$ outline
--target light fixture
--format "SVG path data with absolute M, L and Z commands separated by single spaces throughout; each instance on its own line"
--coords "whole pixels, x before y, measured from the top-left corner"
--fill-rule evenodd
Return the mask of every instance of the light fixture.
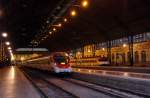
M 4 43 L 8 46 L 10 45 L 10 42 L 8 42 Z
M 2 37 L 6 37 L 5 38 L 9 35 L 8 34 L 4 32 L 3 34 L 2 32 Z
M 67 22 L 67 18 L 64 18 L 64 22 Z
M 72 10 L 70 14 L 72 15 L 70 16 L 76 16 L 76 14 L 77 14 L 75 10 Z
M 56 28 L 53 28 L 53 31 L 56 31 Z
M 8 50 L 11 50 L 13 48 L 9 47 L 8 46 Z
M 57 25 L 60 27 L 63 25 L 60 23 Z
M 52 33 L 53 32 L 49 32 L 50 36 Z
M 91 51 L 89 48 L 88 50 L 89 54 Z
M 10 50 L 9 51 L 12 55 L 12 50 Z
M 105 51 L 105 48 L 102 48 L 103 51 Z
M 126 47 L 127 45 L 128 44 L 123 44 L 123 47 Z
M 83 0 L 81 4 L 83 8 L 84 6 L 85 8 L 88 7 L 89 3 L 88 0 Z

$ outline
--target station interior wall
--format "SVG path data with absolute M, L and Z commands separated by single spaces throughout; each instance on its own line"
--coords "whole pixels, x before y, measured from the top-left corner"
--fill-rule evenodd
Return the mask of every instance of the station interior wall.
M 148 39 L 138 42 L 134 42 L 133 45 L 133 58 L 134 66 L 150 66 L 150 40 L 146 40 Z M 130 59 L 129 47 L 128 43 L 124 43 L 126 44 L 121 44 L 117 46 L 111 47 L 111 64 L 114 65 L 130 65 L 130 61 L 129 57 Z M 108 48 L 106 47 L 104 47 L 97 49 L 96 44 L 90 44 L 92 45 L 87 45 L 81 48 L 80 51 L 78 51 L 74 52 L 74 58 L 79 59 L 86 58 L 89 59 L 87 58 L 92 58 L 107 57 L 108 59 Z

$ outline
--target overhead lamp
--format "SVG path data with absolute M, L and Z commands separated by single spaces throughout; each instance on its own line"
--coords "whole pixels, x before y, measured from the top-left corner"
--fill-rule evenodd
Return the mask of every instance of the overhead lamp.
M 9 47 L 8 46 L 8 50 L 11 50 L 13 48 Z
M 90 48 L 89 50 L 88 48 L 88 52 L 91 52 Z
M 53 31 L 56 31 L 56 28 L 53 28 Z
M 10 53 L 12 53 L 12 50 L 9 50 Z
M 64 22 L 67 22 L 67 18 L 64 18 Z
M 86 8 L 86 6 L 87 8 L 89 4 L 88 0 L 83 0 L 81 3 L 82 7 Z
M 50 36 L 52 33 L 53 32 L 49 32 Z
M 8 35 L 8 34 L 4 32 L 3 34 L 2 32 L 2 37 L 6 38 Z
M 70 14 L 72 15 L 70 16 L 76 16 L 76 14 L 77 14 L 75 10 L 72 10 Z
M 102 48 L 103 51 L 105 51 L 105 48 Z
M 123 44 L 123 47 L 126 47 L 127 45 L 128 44 Z
M 8 46 L 10 45 L 10 42 L 8 42 L 4 43 Z
M 60 27 L 63 25 L 60 23 L 57 25 Z

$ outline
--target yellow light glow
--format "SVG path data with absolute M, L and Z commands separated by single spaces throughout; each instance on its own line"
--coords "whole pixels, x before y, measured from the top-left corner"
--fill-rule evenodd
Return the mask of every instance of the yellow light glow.
M 12 52 L 11 55 L 11 61 L 14 61 L 14 56 Z
M 67 22 L 67 18 L 64 18 L 64 22 Z
M 7 42 L 4 44 L 9 45 L 10 45 L 10 42 Z
M 12 55 L 12 50 L 10 50 L 9 51 Z
M 14 68 L 13 65 L 9 71 L 8 76 L 12 79 L 14 80 L 12 80 L 14 83 L 15 73 L 16 73 Z
M 82 54 L 79 52 L 77 52 L 77 54 Z
M 56 28 L 53 28 L 53 31 L 56 31 Z
M 88 52 L 91 52 L 90 48 L 89 50 L 88 48 Z
M 50 36 L 52 33 L 53 32 L 49 32 Z
M 124 44 L 123 43 L 123 47 L 126 47 L 128 45 Z
M 130 76 L 129 75 L 129 73 L 125 72 L 124 75 L 126 77 Z
M 88 72 L 91 73 L 93 71 L 89 70 Z
M 74 10 L 71 11 L 71 16 L 76 16 L 76 11 Z
M 7 37 L 8 35 L 8 34 L 4 32 L 3 34 L 2 32 L 2 37 Z
M 88 7 L 89 4 L 87 0 L 83 0 L 82 3 L 83 8 L 84 7 Z
M 66 63 L 64 62 L 60 63 L 63 65 Z
M 21 57 L 21 58 L 22 63 L 25 59 L 24 57 Z
M 8 50 L 11 50 L 13 48 L 9 47 L 8 46 Z
M 105 51 L 105 48 L 102 48 L 103 51 Z
M 60 27 L 63 25 L 60 23 L 57 25 Z

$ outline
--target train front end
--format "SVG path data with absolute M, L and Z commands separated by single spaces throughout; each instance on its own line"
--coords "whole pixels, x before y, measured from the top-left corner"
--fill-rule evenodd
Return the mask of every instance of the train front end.
M 70 65 L 69 61 L 70 61 L 69 57 L 67 53 L 56 53 L 53 55 L 54 65 L 55 63 L 54 67 L 55 65 L 54 69 L 55 73 L 71 73 L 72 71 L 71 65 Z

